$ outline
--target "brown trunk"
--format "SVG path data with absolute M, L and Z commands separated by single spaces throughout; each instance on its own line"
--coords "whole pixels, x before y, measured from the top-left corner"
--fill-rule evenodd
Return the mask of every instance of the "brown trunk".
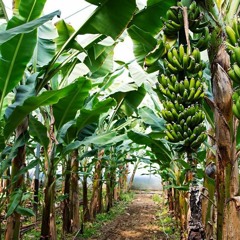
M 204 240 L 205 238 L 205 233 L 202 222 L 202 197 L 201 192 L 199 188 L 199 186 L 192 186 L 190 192 L 190 207 L 191 215 L 189 223 L 189 227 L 188 240 Z
M 66 168 L 64 172 L 65 172 L 64 192 L 65 197 L 66 196 L 63 202 L 63 234 L 66 233 L 71 233 L 71 225 L 72 219 L 71 212 L 70 207 L 71 209 L 70 202 L 70 187 L 71 169 L 71 160 L 70 155 L 68 159 L 67 158 Z
M 174 210 L 174 205 L 173 200 L 174 202 L 173 197 L 173 189 L 171 188 L 170 187 L 167 191 L 167 197 L 168 201 L 169 211 L 173 212 Z
M 54 204 L 55 200 L 55 184 L 56 180 L 55 178 L 56 174 L 55 163 L 56 143 L 56 139 L 54 133 L 54 124 L 55 120 L 52 113 L 52 107 L 50 107 L 51 116 L 51 120 L 49 132 L 49 140 L 48 153 L 46 154 L 45 161 L 45 169 L 47 169 L 47 172 L 45 177 L 44 192 L 44 200 L 42 214 L 41 235 L 40 239 L 43 240 L 57 240 L 56 228 L 55 215 L 55 208 Z
M 215 184 L 214 184 L 216 173 L 216 159 L 215 155 L 211 149 L 209 149 L 208 151 L 207 149 L 206 160 L 206 164 L 205 171 L 206 175 L 204 179 L 203 188 L 204 186 L 203 190 L 202 207 L 202 217 L 203 223 L 205 230 L 206 236 L 206 240 L 210 240 L 213 239 L 214 230 L 215 218 L 214 220 L 215 207 L 213 204 L 215 200 L 214 194 L 215 192 Z M 208 138 L 208 142 L 212 148 L 214 147 L 215 143 L 212 138 Z M 214 135 L 213 130 L 213 128 L 210 132 L 210 130 L 208 131 L 212 136 Z
M 138 168 L 138 166 L 140 162 L 138 159 L 134 166 L 133 171 L 128 184 L 128 192 L 132 187 L 133 183 L 136 172 Z
M 99 173 L 99 180 L 98 193 L 97 204 L 96 213 L 101 213 L 103 209 L 102 210 L 103 206 L 103 188 L 102 184 L 103 186 L 102 181 L 102 169 L 101 172 L 100 172 Z
M 234 226 L 240 226 L 240 218 L 237 211 L 237 207 L 233 204 L 228 201 L 230 199 L 238 196 L 238 171 L 236 155 L 236 142 L 234 136 L 236 129 L 233 123 L 232 110 L 232 84 L 226 72 L 230 68 L 229 57 L 225 50 L 225 45 L 221 45 L 218 49 L 212 65 L 213 92 L 215 107 L 214 111 L 217 152 L 216 150 L 217 170 L 216 186 L 217 192 L 217 240 L 228 239 L 236 239 L 239 235 L 239 228 Z
M 191 172 L 192 180 L 190 190 L 190 197 L 189 201 L 190 213 L 190 218 L 188 224 L 188 240 L 204 240 L 206 235 L 205 232 L 204 226 L 202 220 L 202 193 L 196 179 L 196 173 L 197 163 L 196 159 L 193 159 L 193 154 L 191 153 L 187 153 L 188 162 L 191 164 Z
M 21 215 L 14 211 L 12 215 L 8 217 L 7 222 L 5 237 L 6 240 L 12 240 L 19 239 L 20 235 L 20 219 Z M 24 167 L 25 167 L 26 147 L 24 144 L 23 146 L 19 147 L 17 151 L 17 156 L 12 160 L 12 164 L 11 181 L 13 181 L 13 180 L 20 170 Z M 24 175 L 21 175 L 17 177 L 17 179 L 11 184 L 10 194 L 12 194 L 18 189 L 23 189 Z M 25 118 L 22 124 L 17 127 L 16 132 L 16 138 L 21 138 L 27 130 L 28 124 L 28 120 L 29 119 Z
M 109 171 L 106 177 L 106 210 L 107 212 L 112 208 L 113 204 L 114 191 L 115 183 L 115 169 L 109 169 L 110 173 Z
M 77 158 L 78 156 L 78 150 L 75 150 L 72 155 L 72 159 L 71 166 L 72 170 L 71 175 L 71 186 L 70 197 L 71 207 L 72 225 L 72 231 L 75 232 L 79 229 L 80 225 L 79 205 L 80 200 L 79 197 L 79 186 L 78 182 L 79 178 L 78 171 L 79 163 Z
M 98 159 L 95 164 L 95 170 L 93 180 L 92 194 L 90 206 L 90 218 L 92 222 L 95 218 L 99 208 L 98 203 L 99 205 L 99 187 L 101 187 L 100 178 L 101 180 L 102 164 L 102 157 L 104 153 L 104 150 L 100 150 L 98 154 Z
M 82 187 L 83 197 L 83 218 L 84 222 L 89 221 L 90 219 L 90 214 L 88 206 L 88 190 L 87 181 L 87 177 L 85 174 L 83 177 Z

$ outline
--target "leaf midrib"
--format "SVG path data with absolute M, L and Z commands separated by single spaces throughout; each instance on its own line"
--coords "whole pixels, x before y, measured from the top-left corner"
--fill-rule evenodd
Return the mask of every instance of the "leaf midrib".
M 6 82 L 4 86 L 4 87 L 1 98 L 0 107 L 0 113 L 1 111 L 3 106 L 3 102 L 9 82 L 13 68 L 14 65 L 16 61 L 16 58 L 18 54 L 22 40 L 24 36 L 24 34 L 21 34 L 20 38 L 17 45 L 15 53 L 14 52 L 13 58 L 11 62 L 9 70 L 7 75 Z M 33 5 L 32 6 L 30 13 L 27 19 L 26 23 L 29 22 L 33 12 L 34 6 L 35 8 L 36 2 L 38 0 L 35 0 Z

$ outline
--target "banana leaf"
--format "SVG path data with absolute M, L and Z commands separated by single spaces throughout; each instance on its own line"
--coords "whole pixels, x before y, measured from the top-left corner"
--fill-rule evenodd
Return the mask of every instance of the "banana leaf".
M 133 15 L 137 9 L 136 6 L 135 0 L 123 0 L 119 1 L 107 0 L 102 2 L 92 15 L 80 28 L 77 32 L 79 34 L 84 34 L 88 33 L 95 34 L 101 34 L 106 35 L 111 37 L 115 40 L 120 36 L 129 23 Z M 93 2 L 97 5 L 97 0 Z
M 53 112 L 55 119 L 55 124 L 57 129 L 59 129 L 67 122 L 75 118 L 77 111 L 81 109 L 88 95 L 91 88 L 91 82 L 85 78 L 84 77 L 80 77 L 76 82 L 75 84 L 75 88 L 73 88 L 69 91 L 67 96 L 63 97 L 59 102 L 53 105 Z
M 44 92 L 38 96 L 33 96 L 26 99 L 23 103 L 23 104 L 16 107 L 10 116 L 6 121 L 6 124 L 4 130 L 4 134 L 7 139 L 15 129 L 27 115 L 41 106 L 44 106 L 56 104 L 60 99 L 65 97 L 67 96 L 74 91 L 79 83 L 75 82 L 75 83 L 71 84 L 68 86 L 59 90 L 55 90 L 49 91 Z
M 0 63 L 0 73 L 1 71 L 0 80 L 0 111 L 2 110 L 3 102 L 4 97 L 21 81 L 28 62 L 29 62 L 33 54 L 36 45 L 37 39 L 37 31 L 36 29 L 28 33 L 19 34 L 14 37 L 10 40 L 4 43 L 0 47 L 0 52 L 1 56 Z M 18 10 L 18 14 L 14 15 L 10 21 L 9 19 L 7 26 L 7 30 L 28 23 L 37 18 L 41 15 L 46 0 L 41 0 L 37 1 L 33 0 L 28 0 L 24 1 L 21 1 Z M 53 17 L 53 15 L 50 16 Z
M 139 28 L 146 32 L 148 32 L 153 36 L 157 35 L 161 29 L 163 25 L 162 21 L 160 17 L 161 17 L 165 18 L 167 10 L 172 6 L 177 4 L 177 0 L 167 0 L 169 1 L 163 0 L 148 0 L 147 3 L 147 7 L 142 10 L 136 14 L 133 18 L 131 22 L 131 25 L 135 25 Z

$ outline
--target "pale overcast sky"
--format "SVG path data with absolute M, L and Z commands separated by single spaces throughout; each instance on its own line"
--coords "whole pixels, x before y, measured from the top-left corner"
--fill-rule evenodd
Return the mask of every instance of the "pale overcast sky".
M 61 18 L 66 20 L 65 21 L 70 24 L 76 29 L 78 29 L 91 14 L 94 10 L 97 7 L 83 0 L 47 0 L 45 5 L 44 14 L 45 14 L 58 10 L 62 11 L 61 12 Z M 129 61 L 133 59 L 134 57 L 132 51 L 132 42 L 130 38 L 126 37 L 124 42 L 123 43 L 119 43 L 117 47 L 115 49 L 115 59 L 120 60 Z M 12 2 L 12 0 L 3 0 L 4 3 L 9 16 L 11 16 Z M 140 9 L 143 8 L 146 4 L 146 0 L 136 0 L 137 4 Z

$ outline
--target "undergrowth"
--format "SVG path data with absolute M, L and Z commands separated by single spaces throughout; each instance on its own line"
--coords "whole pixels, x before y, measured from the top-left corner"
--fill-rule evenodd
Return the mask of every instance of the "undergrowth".
M 159 229 L 160 230 L 165 234 L 167 239 L 180 239 L 180 233 L 176 223 L 176 220 L 169 211 L 168 208 L 167 204 L 165 203 L 164 196 L 159 194 L 154 194 L 152 198 L 155 203 L 159 205 L 159 210 L 156 214 L 156 218 L 158 219 Z
M 128 193 L 121 194 L 120 201 L 116 202 L 114 206 L 112 207 L 108 213 L 102 213 L 97 215 L 96 220 L 96 221 L 92 223 L 88 222 L 84 224 L 84 229 L 83 234 L 77 236 L 80 237 L 82 239 L 87 239 L 94 235 L 96 235 L 101 227 L 107 223 L 111 221 L 119 215 L 123 213 L 125 210 L 128 203 L 132 201 L 134 197 L 134 193 L 132 192 Z

